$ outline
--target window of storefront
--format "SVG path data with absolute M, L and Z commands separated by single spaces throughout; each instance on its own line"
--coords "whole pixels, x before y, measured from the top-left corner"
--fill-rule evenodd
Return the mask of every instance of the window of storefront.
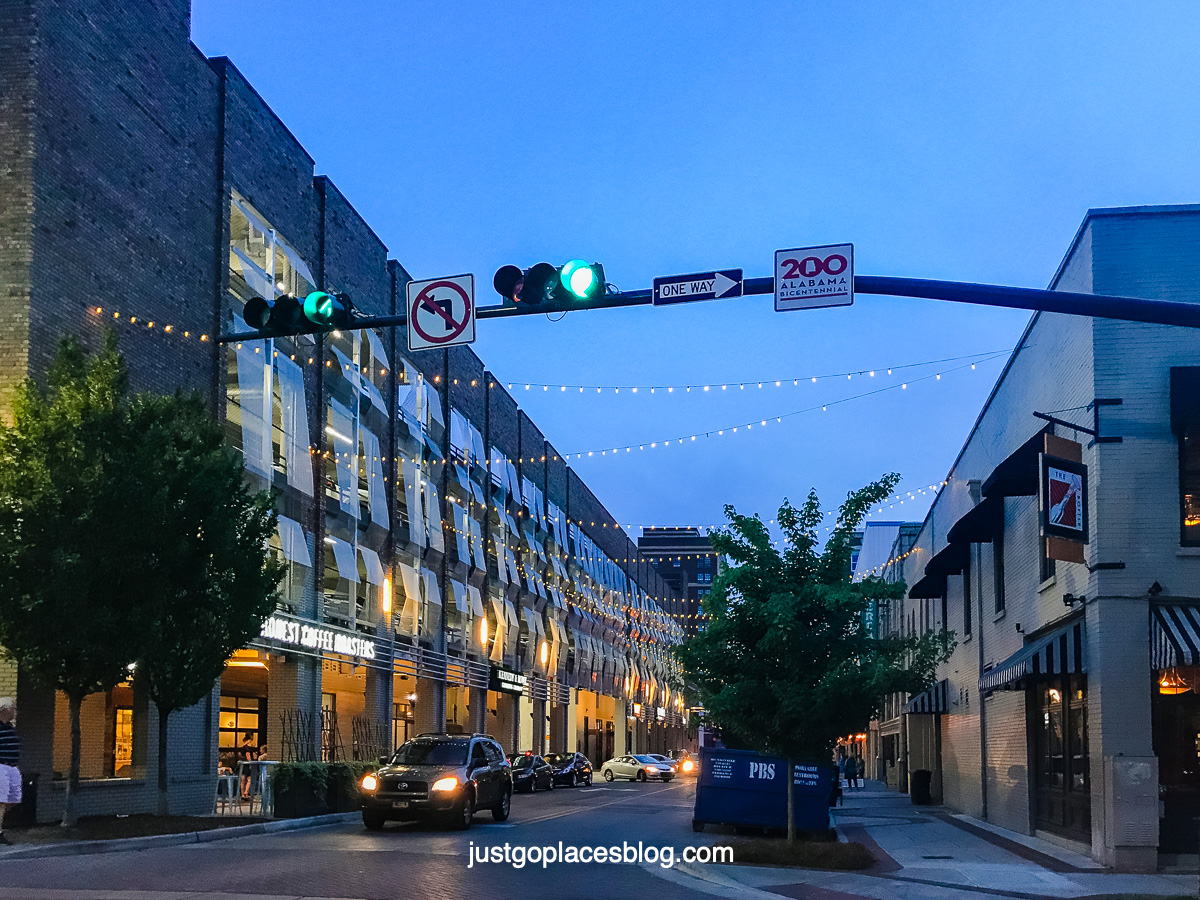
M 1191 424 L 1179 431 L 1180 490 L 1181 544 L 1189 546 L 1200 546 L 1200 424 Z
M 1162 825 L 1160 829 L 1160 851 L 1166 853 L 1194 853 L 1200 838 L 1200 734 L 1200 696 L 1193 690 L 1200 675 L 1200 668 L 1191 666 L 1154 672 L 1155 688 L 1152 704 L 1153 749 L 1159 763 L 1159 780 L 1162 803 Z
M 1090 840 L 1090 783 L 1087 728 L 1087 704 L 1086 675 L 1061 676 L 1038 682 L 1029 689 L 1032 695 L 1030 706 L 1032 713 L 1031 731 L 1034 740 L 1035 820 L 1038 827 Z
M 218 746 L 222 764 L 234 769 L 233 762 L 251 746 L 255 752 L 265 742 L 264 735 L 266 699 L 256 697 L 221 695 L 220 701 Z

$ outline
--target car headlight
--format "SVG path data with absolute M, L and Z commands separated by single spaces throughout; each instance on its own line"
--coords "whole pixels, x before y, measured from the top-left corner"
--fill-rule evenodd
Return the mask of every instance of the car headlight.
M 454 776 L 449 776 L 436 781 L 431 785 L 431 790 L 439 792 L 451 791 L 457 788 L 459 784 L 458 778 Z
M 362 779 L 361 786 L 364 791 L 372 792 L 377 790 L 378 786 L 378 778 L 373 774 L 368 774 Z
M 691 772 L 694 768 L 694 764 L 689 760 L 683 762 L 682 766 L 683 772 Z
M 646 766 L 645 771 L 649 773 L 657 773 L 660 771 L 658 767 L 652 766 Z

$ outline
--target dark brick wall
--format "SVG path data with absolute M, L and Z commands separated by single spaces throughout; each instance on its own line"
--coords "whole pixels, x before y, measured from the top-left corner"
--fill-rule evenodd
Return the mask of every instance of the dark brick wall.
M 491 372 L 485 373 L 489 387 L 489 433 L 487 437 L 491 444 L 515 462 L 519 454 L 518 424 L 519 409 L 514 399 Z
M 0 417 L 7 419 L 14 387 L 27 373 L 29 323 L 30 267 L 33 251 L 32 245 L 34 129 L 37 46 L 32 2 L 7 2 L 0 5 L 0 168 Z
M 365 315 L 377 316 L 391 314 L 391 282 L 387 267 L 387 248 L 327 176 L 318 176 L 313 183 L 322 217 L 322 266 L 325 289 L 341 291 L 349 294 L 356 310 Z
M 520 444 L 518 450 L 518 474 L 523 479 L 527 478 L 544 491 L 546 466 L 543 458 L 545 454 L 545 439 L 539 428 L 525 412 L 520 411 Z
M 63 334 L 77 334 L 90 346 L 98 344 L 102 322 L 116 323 L 135 389 L 171 390 L 178 386 L 209 389 L 216 352 L 213 343 L 181 338 L 181 331 L 211 334 L 215 320 L 213 284 L 217 215 L 216 165 L 217 101 L 214 75 L 189 42 L 187 1 L 124 3 L 45 1 L 34 4 L 34 49 L 17 52 L 18 66 L 27 53 L 35 60 L 36 95 L 32 106 L 37 123 L 33 159 L 32 282 L 29 303 L 29 371 L 42 373 Z M 16 13 L 18 32 L 29 42 L 28 23 Z M 87 312 L 94 305 L 106 308 L 102 316 Z M 139 325 L 124 324 L 129 316 L 138 317 Z M 117 321 L 108 313 L 115 309 L 123 314 Z M 173 337 L 160 330 L 169 323 Z M 154 320 L 155 330 L 140 325 Z
M 484 365 L 469 347 L 453 347 L 449 349 L 450 367 L 450 382 L 449 387 L 451 404 L 467 417 L 480 433 L 484 433 L 488 393 Z

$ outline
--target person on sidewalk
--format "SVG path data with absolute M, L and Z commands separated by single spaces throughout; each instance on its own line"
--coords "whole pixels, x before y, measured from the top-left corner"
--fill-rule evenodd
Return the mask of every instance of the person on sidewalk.
M 18 768 L 20 751 L 20 740 L 13 723 L 16 712 L 16 704 L 12 698 L 0 698 L 0 845 L 7 845 L 11 843 L 3 833 L 3 819 L 9 807 L 22 803 L 22 788 L 21 775 Z
M 857 789 L 860 787 L 860 779 L 861 765 L 860 758 L 856 756 L 850 756 L 847 761 L 847 776 L 850 787 Z

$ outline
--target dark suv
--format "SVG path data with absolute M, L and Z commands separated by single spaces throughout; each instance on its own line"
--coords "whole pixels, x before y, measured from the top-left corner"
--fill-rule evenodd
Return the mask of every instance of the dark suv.
M 494 820 L 503 822 L 509 816 L 512 787 L 510 768 L 500 744 L 488 735 L 421 734 L 403 744 L 391 758 L 381 758 L 379 771 L 364 777 L 361 783 L 363 825 L 372 830 L 380 830 L 387 820 L 408 820 L 427 817 L 444 818 L 454 827 L 464 829 L 470 826 L 475 810 L 490 809 Z

